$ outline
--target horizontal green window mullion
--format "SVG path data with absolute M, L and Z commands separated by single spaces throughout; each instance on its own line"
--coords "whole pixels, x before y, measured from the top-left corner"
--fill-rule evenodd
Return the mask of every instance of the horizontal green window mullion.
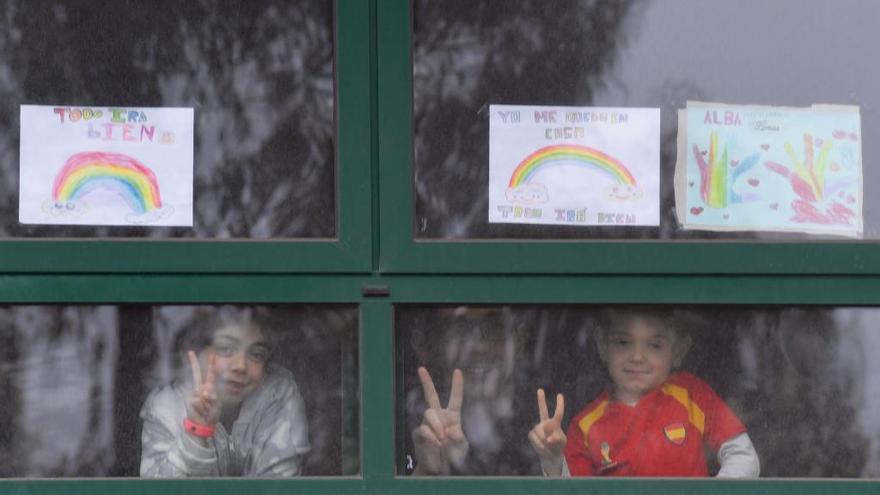
M 393 478 L 394 473 L 394 433 L 395 422 L 394 406 L 395 402 L 394 387 L 393 318 L 393 306 L 388 302 L 362 303 L 361 310 L 361 340 L 360 344 L 362 364 L 362 453 L 363 478 L 367 481 Z
M 546 480 L 534 478 L 479 479 L 471 478 L 448 479 L 402 478 L 379 480 L 335 479 L 330 478 L 306 479 L 292 480 L 210 479 L 198 480 L 132 480 L 128 479 L 72 480 L 14 480 L 0 481 L 0 492 L 4 493 L 52 495 L 57 494 L 84 495 L 115 495 L 122 492 L 131 495 L 171 494 L 204 495 L 240 494 L 244 491 L 251 495 L 272 495 L 289 493 L 330 494 L 411 494 L 426 495 L 454 493 L 458 495 L 486 495 L 493 494 L 518 495 L 532 495 L 536 493 L 571 494 L 598 493 L 612 493 L 619 495 L 655 494 L 698 495 L 709 493 L 716 495 L 750 495 L 755 493 L 805 495 L 833 493 L 841 495 L 875 494 L 878 486 L 876 482 L 856 480 L 826 480 L 782 479 L 743 481 L 702 479 L 696 480 L 620 479 L 592 479 Z
M 654 495 L 704 495 L 708 493 L 715 495 L 790 494 L 795 495 L 814 495 L 832 493 L 836 495 L 877 493 L 879 483 L 859 480 L 805 480 L 801 479 L 787 480 L 743 480 L 687 479 L 663 480 L 646 478 L 636 479 L 587 479 L 549 480 L 536 478 L 466 479 L 442 479 L 410 478 L 382 484 L 381 493 L 399 495 L 415 494 L 422 495 L 437 495 L 453 493 L 457 495 L 486 495 L 493 494 L 516 495 L 532 495 L 537 493 L 568 494 L 576 495 L 591 494 L 639 495 L 650 493 Z
M 195 495 L 240 495 L 245 492 L 249 495 L 276 495 L 294 493 L 307 493 L 317 495 L 328 494 L 364 493 L 364 485 L 361 480 L 349 478 L 334 479 L 330 478 L 307 478 L 290 480 L 227 479 L 173 480 L 101 479 L 86 479 L 66 480 L 62 479 L 44 480 L 8 480 L 0 481 L 0 493 L 28 495 L 52 495 L 56 494 L 75 495 L 154 495 L 178 494 Z
M 0 275 L 0 303 L 98 303 L 282 303 L 286 302 L 337 303 L 358 302 L 361 298 L 361 288 L 366 278 L 352 275 L 208 275 L 182 274 L 150 275 Z
M 449 242 L 434 241 L 416 242 L 398 239 L 402 246 L 383 246 L 382 270 L 386 273 L 507 273 L 512 274 L 535 273 L 568 274 L 572 273 L 627 274 L 783 274 L 803 275 L 824 274 L 880 274 L 880 243 L 814 243 L 678 242 L 642 241 L 619 242 L 489 241 Z
M 346 303 L 376 302 L 375 298 L 363 295 L 367 287 L 389 292 L 384 300 L 394 303 L 605 304 L 645 303 L 672 304 L 817 304 L 880 305 L 880 276 L 798 276 L 776 275 L 746 276 L 716 275 L 397 275 L 372 276 L 348 275 L 255 275 L 159 274 L 55 275 L 24 274 L 20 275 L 0 275 L 0 303 L 64 303 L 75 304 L 136 303 Z
M 880 276 L 805 276 L 639 275 L 620 276 L 616 275 L 521 275 L 517 276 L 489 275 L 432 276 L 428 275 L 406 276 L 386 277 L 393 288 L 392 299 L 397 302 L 428 303 L 584 304 L 794 304 L 880 305 Z
M 5 240 L 0 243 L 0 273 L 76 273 L 89 272 L 96 273 L 147 272 L 160 273 L 183 272 L 236 273 L 250 272 L 254 273 L 295 272 L 303 273 L 364 271 L 366 264 L 357 258 L 346 245 L 333 241 L 197 241 L 183 240 L 167 241 L 145 240 Z M 366 263 L 370 257 L 366 252 Z

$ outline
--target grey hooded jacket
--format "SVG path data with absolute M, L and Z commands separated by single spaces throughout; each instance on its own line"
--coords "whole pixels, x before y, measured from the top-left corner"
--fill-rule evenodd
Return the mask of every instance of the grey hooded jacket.
M 176 382 L 153 391 L 145 402 L 140 414 L 143 422 L 140 476 L 145 477 L 199 477 L 218 476 L 287 477 L 301 474 L 304 457 L 310 450 L 304 402 L 293 376 L 287 369 L 270 364 L 262 384 L 243 401 L 239 415 L 230 433 L 218 422 L 214 437 L 208 440 L 208 447 L 203 447 L 183 431 L 183 420 L 186 414 L 185 399 L 193 384 Z

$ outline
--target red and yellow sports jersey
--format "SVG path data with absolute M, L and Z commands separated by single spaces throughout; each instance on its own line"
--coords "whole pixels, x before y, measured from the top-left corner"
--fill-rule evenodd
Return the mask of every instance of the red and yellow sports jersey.
M 707 465 L 704 453 L 704 444 L 716 452 L 724 442 L 745 431 L 745 427 L 719 396 L 704 382 L 690 373 L 673 373 L 662 386 L 643 396 L 634 407 L 615 401 L 605 391 L 573 419 L 568 429 L 565 456 L 571 474 L 575 476 L 609 475 L 614 476 L 708 476 Z

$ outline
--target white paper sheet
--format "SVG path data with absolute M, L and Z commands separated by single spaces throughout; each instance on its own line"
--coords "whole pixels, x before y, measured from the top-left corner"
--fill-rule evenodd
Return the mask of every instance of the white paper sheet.
M 660 110 L 650 108 L 622 108 L 490 105 L 489 202 L 489 222 L 583 226 L 659 226 L 659 176 Z
M 193 108 L 140 108 L 21 105 L 19 222 L 27 224 L 54 224 L 140 226 L 193 226 Z
M 717 103 L 688 102 L 686 110 L 679 111 L 678 157 L 676 167 L 675 191 L 677 216 L 683 229 L 726 231 L 774 231 L 858 237 L 863 235 L 862 192 L 861 128 L 859 108 L 851 106 L 818 105 L 802 108 L 732 105 Z

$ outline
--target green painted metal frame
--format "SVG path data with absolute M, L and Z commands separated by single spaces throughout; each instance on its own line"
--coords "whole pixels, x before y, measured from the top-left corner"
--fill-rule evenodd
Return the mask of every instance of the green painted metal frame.
M 372 127 L 371 68 L 371 0 L 343 0 L 336 3 L 335 47 L 337 152 L 336 157 L 337 238 L 333 239 L 225 240 L 71 239 L 5 239 L 0 242 L 0 272 L 84 273 L 158 272 L 221 273 L 287 273 L 368 272 L 372 264 L 370 255 L 372 243 L 371 214 Z
M 880 276 L 839 276 L 631 275 L 459 275 L 229 274 L 217 275 L 175 274 L 96 274 L 89 275 L 0 274 L 0 304 L 183 304 L 264 303 L 391 304 L 719 304 L 744 305 L 825 305 L 880 306 Z M 387 289 L 389 295 L 376 297 L 363 294 L 367 288 Z M 366 332 L 385 332 L 390 329 L 368 326 Z
M 413 123 L 410 0 L 383 0 L 378 3 L 378 96 L 379 164 L 383 191 L 380 197 L 382 270 L 386 272 L 422 273 L 618 273 L 832 274 L 880 274 L 880 248 L 875 241 L 855 242 L 834 241 L 812 242 L 694 241 L 643 241 L 468 240 L 467 241 L 414 240 L 414 210 L 400 205 L 413 205 Z
M 630 275 L 623 276 L 549 275 L 262 275 L 120 274 L 68 275 L 13 274 L 0 276 L 0 304 L 209 303 L 313 303 L 356 304 L 360 306 L 360 346 L 362 473 L 360 477 L 281 480 L 141 480 L 119 479 L 73 480 L 0 480 L 0 493 L 40 494 L 179 493 L 233 494 L 244 490 L 256 494 L 276 494 L 300 491 L 318 494 L 436 494 L 453 492 L 462 494 L 603 493 L 716 493 L 720 494 L 783 493 L 814 494 L 830 492 L 846 494 L 876 493 L 879 482 L 859 480 L 669 480 L 647 479 L 614 480 L 592 479 L 554 480 L 511 478 L 448 478 L 420 479 L 395 477 L 395 383 L 398 372 L 394 363 L 394 310 L 398 305 L 468 303 L 497 304 L 589 304 L 626 303 L 752 305 L 757 304 L 880 305 L 880 276 L 744 276 Z M 364 295 L 364 287 L 388 288 L 389 296 L 376 298 Z
M 511 478 L 403 478 L 395 476 L 395 417 L 394 310 L 397 305 L 468 303 L 497 304 L 789 304 L 880 305 L 880 255 L 871 243 L 780 244 L 672 242 L 417 242 L 412 239 L 412 211 L 399 205 L 412 204 L 412 160 L 409 7 L 407 0 L 340 0 L 337 11 L 339 142 L 340 238 L 336 241 L 6 241 L 0 244 L 0 304 L 225 303 L 317 303 L 360 305 L 361 477 L 282 480 L 142 480 L 112 479 L 0 480 L 0 493 L 31 494 L 236 494 L 246 491 L 255 495 L 298 492 L 319 494 L 469 494 L 598 493 L 753 494 L 877 493 L 880 482 L 856 480 L 612 480 L 590 479 L 554 480 Z M 388 288 L 388 297 L 367 297 L 363 288 Z M 139 260 L 113 264 L 111 258 Z

